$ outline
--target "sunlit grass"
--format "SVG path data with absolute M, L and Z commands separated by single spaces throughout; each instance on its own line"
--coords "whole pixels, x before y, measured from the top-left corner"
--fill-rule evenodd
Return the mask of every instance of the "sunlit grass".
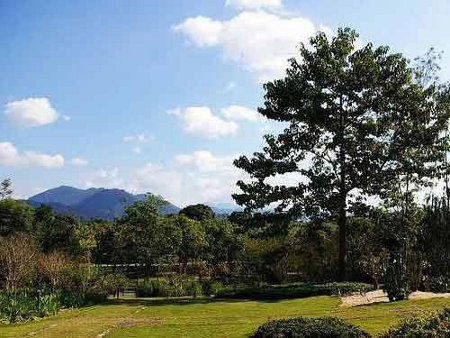
M 340 307 L 339 298 L 324 296 L 292 300 L 272 301 L 212 300 L 206 299 L 179 299 L 171 301 L 160 299 L 156 300 L 144 299 L 128 299 L 117 301 L 111 301 L 107 304 L 63 312 L 58 315 L 36 322 L 7 326 L 0 326 L 0 337 L 22 337 L 28 335 L 49 338 L 72 337 L 96 337 L 103 333 L 107 337 L 248 337 L 258 325 L 270 319 L 300 316 L 339 316 L 361 326 L 371 333 L 380 333 L 403 317 L 419 312 L 433 311 L 450 305 L 450 300 L 441 298 L 346 308 Z

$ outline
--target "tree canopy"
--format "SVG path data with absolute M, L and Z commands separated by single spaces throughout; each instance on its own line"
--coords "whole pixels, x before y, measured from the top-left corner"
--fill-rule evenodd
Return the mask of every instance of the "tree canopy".
M 358 35 L 352 29 L 339 29 L 336 35 L 330 38 L 323 32 L 310 39 L 310 46 L 300 45 L 300 59 L 292 59 L 285 78 L 264 84 L 265 102 L 259 112 L 268 119 L 286 123 L 287 127 L 278 135 L 265 135 L 266 144 L 261 152 L 254 153 L 253 157 L 242 156 L 233 163 L 250 174 L 251 182 L 237 181 L 241 192 L 233 195 L 238 204 L 246 206 L 248 210 L 256 210 L 274 204 L 276 211 L 295 218 L 303 217 L 336 219 L 339 227 L 339 257 L 341 278 L 345 278 L 347 220 L 348 214 L 365 205 L 367 198 L 375 196 L 385 198 L 392 194 L 394 188 L 400 192 L 405 185 L 422 185 L 425 180 L 438 174 L 438 166 L 428 165 L 441 160 L 448 140 L 441 134 L 446 128 L 450 110 L 448 103 L 448 89 L 433 82 L 425 84 L 422 80 L 428 68 L 420 69 L 412 67 L 407 59 L 400 54 L 390 53 L 388 46 L 374 47 L 371 43 L 358 49 L 357 42 Z M 292 174 L 297 180 L 295 184 L 273 184 L 273 179 L 286 174 Z

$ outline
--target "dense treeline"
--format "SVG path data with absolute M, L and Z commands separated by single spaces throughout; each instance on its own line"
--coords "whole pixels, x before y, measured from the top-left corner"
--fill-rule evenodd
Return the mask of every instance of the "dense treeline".
M 179 215 L 161 216 L 158 212 L 161 201 L 151 196 L 147 201 L 138 202 L 126 209 L 125 216 L 112 222 L 98 220 L 83 222 L 70 216 L 56 215 L 45 205 L 33 209 L 23 202 L 5 198 L 0 201 L 0 226 L 2 238 L 0 244 L 1 280 L 6 290 L 18 290 L 36 286 L 36 274 L 39 270 L 39 283 L 56 289 L 68 281 L 64 269 L 76 270 L 88 265 L 100 265 L 103 274 L 126 275 L 135 279 L 158 277 L 190 276 L 195 279 L 217 281 L 225 285 L 260 286 L 292 282 L 321 283 L 333 282 L 339 278 L 339 226 L 332 219 L 322 220 L 287 221 L 271 213 L 253 214 L 235 212 L 226 219 L 215 217 L 211 209 L 203 205 L 190 206 L 182 210 Z M 378 207 L 367 210 L 365 215 L 349 217 L 347 273 L 350 281 L 372 283 L 376 289 L 382 283 L 392 300 L 402 299 L 415 290 L 447 291 L 450 283 L 449 263 L 450 251 L 450 215 L 447 199 L 433 200 L 424 206 L 410 205 L 408 215 Z M 109 287 L 115 293 L 116 289 Z

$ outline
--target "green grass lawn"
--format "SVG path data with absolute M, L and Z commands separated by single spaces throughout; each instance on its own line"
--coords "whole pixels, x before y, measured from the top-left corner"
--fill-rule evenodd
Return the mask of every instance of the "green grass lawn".
M 322 296 L 302 299 L 275 301 L 250 301 L 236 300 L 182 299 L 170 301 L 161 299 L 156 300 L 144 299 L 130 299 L 111 301 L 107 304 L 62 312 L 56 316 L 30 323 L 0 326 L 0 337 L 37 337 L 54 338 L 69 337 L 73 338 L 104 337 L 112 338 L 141 337 L 248 337 L 258 325 L 270 319 L 300 316 L 338 316 L 362 327 L 371 333 L 380 333 L 403 317 L 420 312 L 436 310 L 450 305 L 450 300 L 440 298 L 347 308 L 339 307 L 340 301 L 335 297 Z

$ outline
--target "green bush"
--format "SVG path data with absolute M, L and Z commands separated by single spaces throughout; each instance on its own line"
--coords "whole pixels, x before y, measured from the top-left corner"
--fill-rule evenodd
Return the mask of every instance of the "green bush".
M 196 297 L 203 294 L 203 285 L 194 278 L 184 275 L 174 275 L 167 278 L 163 278 L 156 280 L 155 279 L 149 280 L 144 280 L 144 282 L 139 284 L 136 290 L 136 297 L 174 297 L 191 296 Z
M 337 318 L 301 318 L 297 318 L 271 321 L 260 326 L 252 338 L 281 338 L 285 337 L 306 338 L 357 338 L 370 337 L 370 335 L 357 326 L 346 323 L 344 320 Z
M 90 304 L 95 304 L 102 303 L 106 301 L 108 296 L 108 291 L 101 283 L 97 283 L 92 286 L 89 287 L 85 292 L 83 296 L 83 305 Z
M 101 277 L 99 282 L 100 282 L 102 288 L 104 288 L 107 293 L 111 294 L 119 298 L 120 291 L 121 292 L 122 292 L 127 288 L 130 283 L 129 279 L 125 276 L 126 275 L 115 273 L 111 273 L 113 274 L 108 274 Z
M 345 282 L 338 283 L 318 284 L 296 283 L 290 284 L 265 286 L 261 287 L 228 288 L 220 291 L 216 294 L 217 297 L 226 298 L 265 299 L 278 299 L 301 298 L 324 295 L 345 295 L 353 293 L 364 293 L 373 290 L 373 286 L 369 284 Z
M 203 295 L 208 296 L 214 295 L 218 294 L 221 290 L 224 290 L 224 285 L 221 283 L 212 279 L 210 279 L 202 282 L 202 291 Z
M 56 314 L 62 305 L 59 297 L 59 293 L 47 293 L 41 294 L 25 291 L 20 292 L 4 292 L 0 293 L 0 321 L 5 321 L 10 323 L 26 321 L 35 318 L 42 317 Z
M 151 279 L 146 279 L 141 283 L 139 283 L 137 288 L 136 289 L 136 296 L 139 297 L 156 297 L 160 296 L 160 284 L 159 280 Z
M 391 328 L 384 334 L 379 337 L 382 338 L 445 338 L 450 337 L 450 308 L 447 308 L 437 314 L 424 317 L 416 317 L 407 319 L 400 324 Z

